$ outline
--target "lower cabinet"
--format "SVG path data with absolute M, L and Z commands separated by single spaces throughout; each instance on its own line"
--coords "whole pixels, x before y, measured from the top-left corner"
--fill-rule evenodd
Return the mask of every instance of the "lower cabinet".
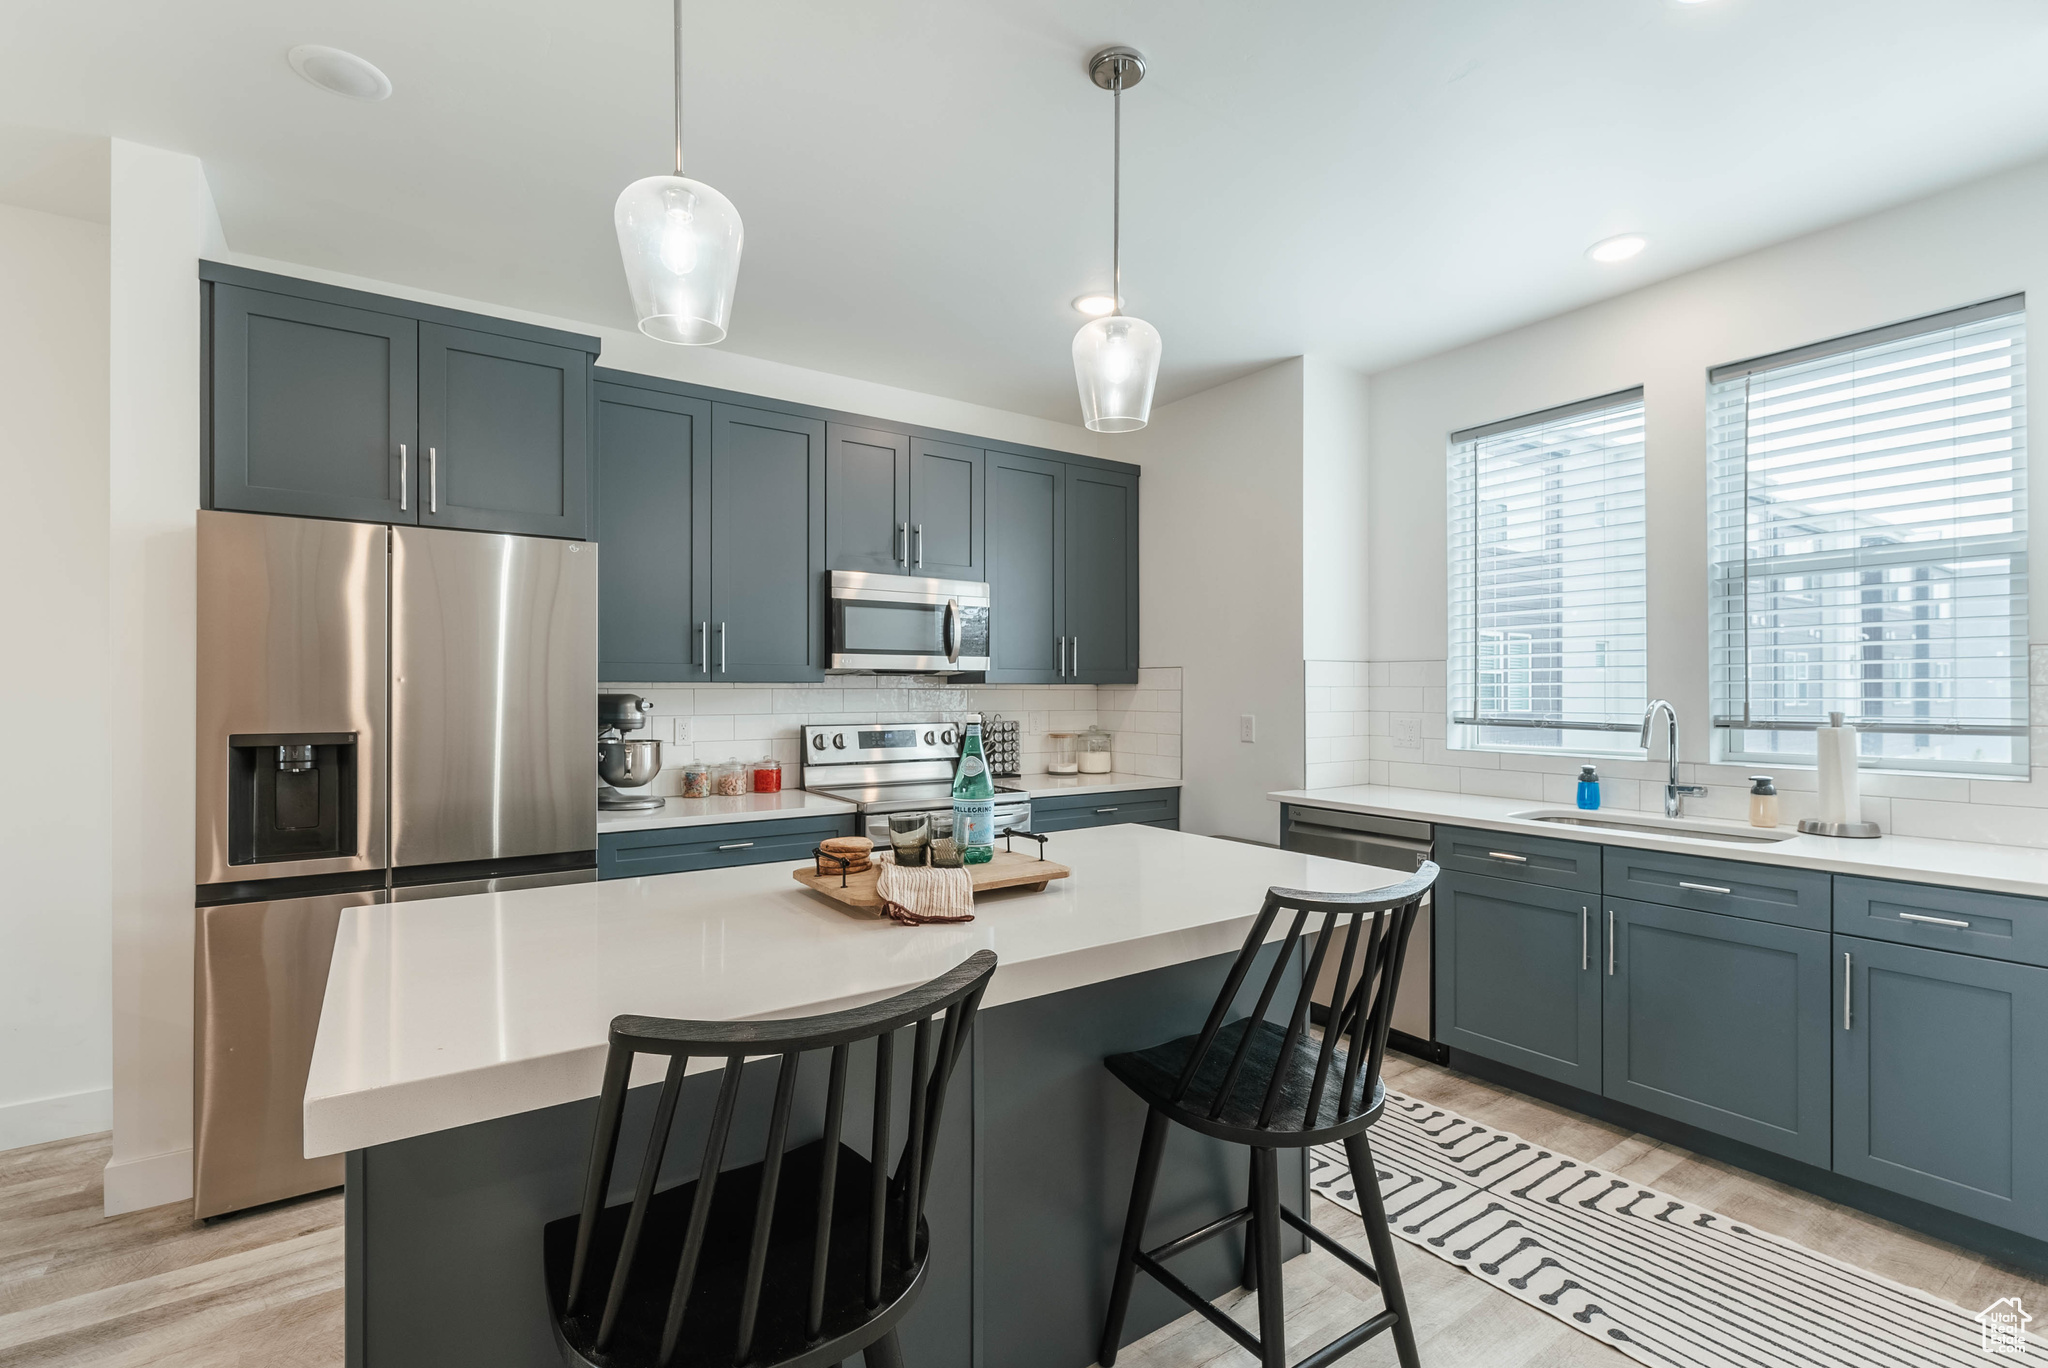
M 797 863 L 809 858 L 820 840 L 857 834 L 857 818 L 851 812 L 841 816 L 770 819 L 599 834 L 598 875 L 600 879 L 628 878 L 770 862 Z
M 1611 946 L 1604 968 L 1602 1093 L 1610 1098 L 1824 1168 L 1830 1156 L 1829 935 L 1745 918 L 1608 898 L 1601 905 Z
M 1064 795 L 1032 799 L 1032 830 L 1047 833 L 1091 827 L 1131 823 L 1178 829 L 1180 792 L 1176 787 L 1163 789 L 1106 793 Z
M 1434 974 L 1436 1031 L 1439 1042 L 1595 1093 L 1601 1089 L 1602 978 L 1597 957 L 1599 941 L 1592 924 L 1600 903 L 1589 893 L 1458 873 L 1440 877 L 1434 891 Z
M 2048 969 L 1848 936 L 1836 936 L 1833 945 L 1834 1125 L 1833 1166 L 1837 1173 L 2038 1238 L 2048 1235 L 2048 1069 Z

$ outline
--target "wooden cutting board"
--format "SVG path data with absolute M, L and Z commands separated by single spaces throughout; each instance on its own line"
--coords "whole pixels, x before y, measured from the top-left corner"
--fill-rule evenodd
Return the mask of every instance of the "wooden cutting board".
M 999 850 L 989 863 L 967 866 L 976 894 L 1005 889 L 1042 891 L 1051 880 L 1069 877 L 1072 871 L 1066 866 L 1026 854 Z M 842 876 L 838 872 L 820 876 L 811 862 L 791 870 L 793 878 L 801 884 L 832 899 L 857 908 L 879 911 L 881 902 L 876 892 L 880 860 L 867 870 Z

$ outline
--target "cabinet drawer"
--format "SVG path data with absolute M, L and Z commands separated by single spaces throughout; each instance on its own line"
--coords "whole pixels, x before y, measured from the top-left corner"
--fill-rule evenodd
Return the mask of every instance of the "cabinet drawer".
M 2048 901 L 2016 896 L 1844 876 L 1835 879 L 1833 924 L 1835 932 L 2048 967 Z
M 1600 846 L 1594 843 L 1439 826 L 1435 836 L 1435 860 L 1445 872 L 1468 873 L 1595 894 L 1601 890 Z
M 766 820 L 600 834 L 598 864 L 600 879 L 626 878 L 758 863 L 780 862 L 797 863 L 809 858 L 818 842 L 829 837 L 856 835 L 854 814 L 839 816 Z
M 1820 872 L 1765 866 L 1695 856 L 1606 847 L 1603 885 L 1606 896 L 1726 914 L 1822 931 L 1830 929 L 1830 875 Z
M 1154 824 L 1168 823 L 1177 825 L 1179 796 L 1177 788 L 1095 794 L 1065 795 L 1048 799 L 1032 799 L 1032 828 L 1043 833 L 1125 823 Z

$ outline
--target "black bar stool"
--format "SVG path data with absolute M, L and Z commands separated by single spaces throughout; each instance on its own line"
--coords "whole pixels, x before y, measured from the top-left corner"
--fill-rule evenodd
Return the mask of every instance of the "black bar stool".
M 1352 895 L 1271 888 L 1201 1032 L 1153 1048 L 1109 1057 L 1107 1067 L 1148 1104 L 1148 1113 L 1099 1356 L 1102 1368 L 1115 1364 L 1135 1273 L 1141 1268 L 1255 1355 L 1263 1368 L 1287 1368 L 1280 1243 L 1282 1220 L 1380 1288 L 1385 1310 L 1301 1360 L 1294 1368 L 1325 1368 L 1383 1331 L 1392 1331 L 1401 1368 L 1419 1368 L 1419 1359 L 1366 1132 L 1382 1115 L 1386 1093 L 1380 1076 L 1394 995 L 1419 904 L 1438 874 L 1437 865 L 1425 862 L 1413 876 L 1394 886 Z M 1248 1206 L 1148 1250 L 1141 1246 L 1170 1121 L 1251 1149 Z M 1345 1144 L 1373 1261 L 1370 1265 L 1279 1203 L 1277 1152 L 1339 1141 Z M 1164 1261 L 1247 1223 L 1245 1285 L 1257 1290 L 1259 1332 L 1256 1337 L 1168 1270 Z M 1291 923 L 1249 1016 L 1225 1021 L 1282 909 L 1293 910 Z M 1307 1025 L 1311 994 L 1327 954 L 1342 940 L 1330 1020 L 1318 1046 Z M 1273 1015 L 1289 968 L 1313 914 L 1324 918 L 1284 1018 Z
M 622 1016 L 611 1022 L 610 1047 L 580 1215 L 550 1222 L 543 1233 L 546 1285 L 558 1346 L 570 1368 L 825 1368 L 860 1352 L 869 1368 L 902 1368 L 897 1326 L 924 1288 L 930 1250 L 923 1210 L 948 1080 L 965 1044 L 997 957 L 983 950 L 924 986 L 866 1007 L 791 1021 L 710 1022 Z M 689 1058 L 723 1058 L 724 1068 L 696 1181 L 655 1191 Z M 606 1206 L 633 1060 L 640 1053 L 667 1055 L 668 1065 L 630 1203 Z M 780 1056 L 764 1156 L 749 1167 L 723 1168 L 746 1057 Z M 786 1151 L 800 1060 L 806 1051 L 830 1049 L 823 1136 Z M 851 1047 L 876 1041 L 870 1159 L 841 1142 Z M 907 1131 L 892 1175 L 889 1166 L 896 1032 L 913 1025 Z M 842 1187 L 856 1200 L 835 1200 Z

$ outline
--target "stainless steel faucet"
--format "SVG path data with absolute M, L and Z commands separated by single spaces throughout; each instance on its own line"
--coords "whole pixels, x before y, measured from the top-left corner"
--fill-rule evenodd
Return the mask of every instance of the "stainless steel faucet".
M 1663 710 L 1667 720 L 1668 779 L 1664 789 L 1664 814 L 1668 819 L 1681 816 L 1683 798 L 1688 795 L 1703 794 L 1708 790 L 1704 786 L 1679 783 L 1679 732 L 1675 708 L 1665 699 L 1655 699 L 1648 704 L 1642 720 L 1639 744 L 1647 751 L 1650 745 L 1652 725 L 1658 710 Z

